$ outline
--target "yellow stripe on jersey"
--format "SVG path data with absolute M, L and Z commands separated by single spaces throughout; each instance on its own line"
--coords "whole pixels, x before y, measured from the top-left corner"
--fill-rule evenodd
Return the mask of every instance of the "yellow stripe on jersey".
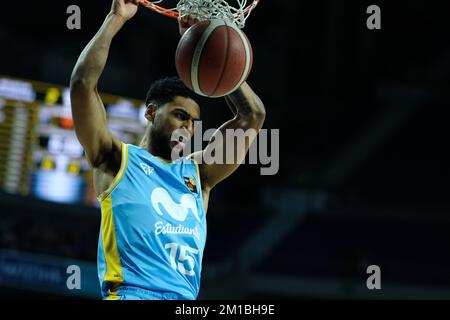
M 98 199 L 100 202 L 104 200 L 111 193 L 121 180 L 123 177 L 128 164 L 128 145 L 123 143 L 122 142 L 121 153 L 121 165 L 119 171 L 116 175 L 114 179 L 108 189 L 101 193 L 98 197 Z
M 102 219 L 101 224 L 102 238 L 103 250 L 105 258 L 106 264 L 106 272 L 103 281 L 106 282 L 111 282 L 115 284 L 119 284 L 123 283 L 123 277 L 119 254 L 117 246 L 117 242 L 112 207 L 111 195 L 109 195 L 101 202 Z

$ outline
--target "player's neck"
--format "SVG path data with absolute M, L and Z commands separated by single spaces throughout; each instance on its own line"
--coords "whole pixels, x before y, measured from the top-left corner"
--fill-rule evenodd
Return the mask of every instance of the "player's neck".
M 164 152 L 160 146 L 158 145 L 160 144 L 152 143 L 152 142 L 150 137 L 149 137 L 145 146 L 142 147 L 149 152 L 152 155 L 168 162 L 172 161 L 171 160 L 171 156 L 170 151 L 168 152 Z

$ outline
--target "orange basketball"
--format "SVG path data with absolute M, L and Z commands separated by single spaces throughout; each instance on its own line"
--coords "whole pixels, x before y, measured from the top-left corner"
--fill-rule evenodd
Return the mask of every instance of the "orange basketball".
M 246 80 L 251 70 L 253 61 L 253 56 L 251 44 L 245 34 L 236 26 L 231 22 L 215 19 L 208 21 L 203 21 L 196 24 L 187 30 L 180 40 L 176 52 L 176 68 L 179 76 L 186 86 L 198 94 L 203 96 L 212 97 L 220 97 L 231 93 L 240 87 L 242 83 Z

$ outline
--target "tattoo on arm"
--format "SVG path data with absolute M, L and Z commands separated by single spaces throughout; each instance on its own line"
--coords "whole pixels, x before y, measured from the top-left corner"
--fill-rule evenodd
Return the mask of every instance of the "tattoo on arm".
M 238 89 L 233 93 L 226 97 L 227 102 L 230 101 L 236 111 L 235 114 L 238 113 L 242 115 L 248 115 L 253 111 L 250 102 L 241 89 Z

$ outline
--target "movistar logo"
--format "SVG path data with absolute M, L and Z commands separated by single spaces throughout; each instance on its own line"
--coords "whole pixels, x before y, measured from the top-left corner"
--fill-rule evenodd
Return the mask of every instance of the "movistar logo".
M 190 210 L 198 221 L 201 222 L 198 212 L 197 205 L 195 197 L 191 194 L 184 194 L 182 195 L 179 203 L 173 200 L 170 194 L 165 189 L 161 188 L 156 188 L 152 191 L 151 198 L 151 202 L 154 208 L 158 214 L 162 216 L 164 215 L 163 210 L 168 214 L 174 219 L 181 222 L 185 221 Z

